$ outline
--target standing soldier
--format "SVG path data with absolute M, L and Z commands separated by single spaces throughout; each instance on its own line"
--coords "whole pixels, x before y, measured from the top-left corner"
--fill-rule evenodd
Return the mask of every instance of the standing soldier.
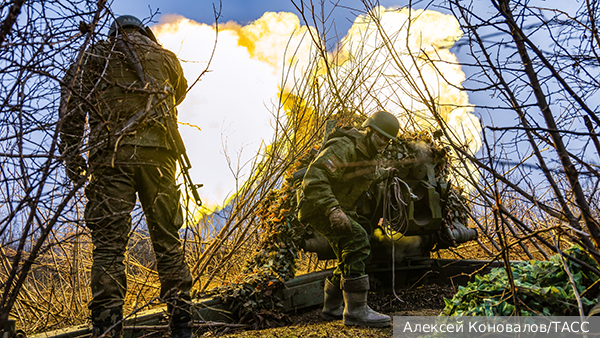
M 94 336 L 122 337 L 123 304 L 127 288 L 124 257 L 131 227 L 131 212 L 136 204 L 136 191 L 144 212 L 156 259 L 161 287 L 160 298 L 167 303 L 172 337 L 192 337 L 191 320 L 190 292 L 192 281 L 178 232 L 184 222 L 176 176 L 177 155 L 168 139 L 168 135 L 164 119 L 176 115 L 175 107 L 185 96 L 187 85 L 182 68 L 175 54 L 161 47 L 150 29 L 134 16 L 126 15 L 117 18 L 110 27 L 108 40 L 99 42 L 86 51 L 80 68 L 73 64 L 63 82 L 61 106 L 62 117 L 61 136 L 61 152 L 65 160 L 67 173 L 74 182 L 81 182 L 89 169 L 90 182 L 84 191 L 88 200 L 84 216 L 86 224 L 91 231 L 94 246 L 91 278 L 92 300 L 88 306 L 91 311 Z M 88 150 L 89 167 L 81 153 Z M 89 135 L 84 143 L 84 133 L 87 129 Z M 132 67 L 132 62 L 139 62 L 140 67 Z M 153 82 L 145 82 L 143 73 Z M 74 80 L 72 89 L 65 86 Z
M 367 128 L 366 134 L 353 128 L 343 128 L 333 133 L 325 144 L 324 148 L 309 166 L 302 183 L 302 188 L 305 198 L 300 208 L 299 215 L 300 221 L 311 226 L 328 240 L 339 262 L 330 279 L 326 279 L 324 289 L 325 295 L 322 316 L 329 320 L 343 318 L 345 325 L 362 325 L 376 327 L 382 327 L 391 325 L 390 317 L 376 312 L 367 305 L 367 295 L 369 288 L 369 279 L 365 272 L 365 262 L 370 254 L 369 234 L 357 221 L 356 203 L 361 195 L 367 190 L 375 178 L 375 167 L 373 160 L 377 154 L 383 151 L 391 139 L 395 139 L 399 129 L 399 123 L 395 116 L 385 111 L 380 111 L 368 118 L 362 126 Z

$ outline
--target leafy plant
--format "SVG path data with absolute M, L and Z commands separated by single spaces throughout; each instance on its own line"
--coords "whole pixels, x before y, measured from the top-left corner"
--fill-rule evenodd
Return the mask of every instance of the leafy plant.
M 524 316 L 542 315 L 549 316 L 561 316 L 578 315 L 578 308 L 576 296 L 558 253 L 546 261 L 538 261 L 518 262 L 510 264 L 516 289 L 514 290 L 519 309 L 519 315 Z M 445 299 L 445 307 L 441 315 L 446 316 L 505 316 L 516 315 L 516 307 L 507 274 L 505 268 L 493 268 L 489 274 L 482 276 L 475 276 L 475 281 L 471 282 L 465 287 L 460 286 L 458 291 L 452 299 Z M 566 260 L 567 265 L 573 276 L 579 294 L 583 293 L 600 277 L 586 270 L 576 263 Z M 596 267 L 596 263 L 580 246 L 574 246 L 566 250 L 566 253 Z M 594 299 L 598 291 L 585 294 L 581 299 L 586 312 L 595 304 Z

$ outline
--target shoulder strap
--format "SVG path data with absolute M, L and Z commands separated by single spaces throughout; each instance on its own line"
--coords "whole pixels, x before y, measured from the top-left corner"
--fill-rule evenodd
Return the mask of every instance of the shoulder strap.
M 133 69 L 143 85 L 151 84 L 156 81 L 153 77 L 145 73 L 143 69 L 138 55 L 130 42 L 126 40 L 121 36 L 116 38 L 116 49 L 124 55 L 126 59 L 128 66 Z

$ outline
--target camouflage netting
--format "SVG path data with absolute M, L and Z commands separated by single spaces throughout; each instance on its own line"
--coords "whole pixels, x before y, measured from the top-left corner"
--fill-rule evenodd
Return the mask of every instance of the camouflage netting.
M 300 244 L 304 235 L 310 235 L 312 229 L 305 228 L 298 220 L 296 214 L 296 191 L 298 182 L 293 182 L 292 175 L 298 168 L 306 167 L 314 156 L 307 152 L 286 174 L 280 187 L 270 192 L 267 198 L 262 201 L 256 215 L 260 222 L 259 230 L 261 234 L 260 243 L 255 254 L 246 264 L 245 268 L 234 280 L 210 291 L 209 294 L 221 299 L 229 308 L 233 316 L 239 318 L 239 322 L 249 324 L 255 329 L 285 325 L 289 320 L 283 313 L 283 301 L 276 296 L 276 291 L 281 288 L 284 282 L 294 278 L 300 251 Z M 438 179 L 446 181 L 449 174 L 448 153 L 429 133 L 404 134 L 391 144 L 380 159 L 385 166 L 393 165 L 400 170 L 410 170 L 416 163 L 420 163 L 419 157 L 423 152 L 431 155 L 436 166 L 436 175 Z M 466 224 L 465 208 L 466 202 L 460 193 L 454 193 L 449 201 L 445 218 L 450 222 L 458 218 Z
M 450 148 L 441 144 L 435 133 L 424 132 L 418 132 L 406 133 L 399 135 L 397 139 L 392 141 L 381 156 L 383 163 L 396 168 L 399 170 L 399 176 L 405 176 L 419 165 L 427 162 L 434 165 L 435 179 L 443 186 L 448 185 L 449 191 L 442 202 L 445 203 L 445 211 L 443 215 L 444 223 L 451 226 L 455 221 L 465 225 L 469 224 L 469 203 L 465 196 L 467 195 L 462 188 L 451 182 L 451 160 Z

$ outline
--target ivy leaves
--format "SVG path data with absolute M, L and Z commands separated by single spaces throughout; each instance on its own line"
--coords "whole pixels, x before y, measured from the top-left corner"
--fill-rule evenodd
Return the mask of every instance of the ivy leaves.
M 521 316 L 543 315 L 550 316 L 565 316 L 578 314 L 578 309 L 576 297 L 566 272 L 559 256 L 555 255 L 549 261 L 535 261 L 512 263 L 511 268 L 516 288 L 515 292 L 517 297 Z M 505 268 L 494 268 L 490 273 L 484 276 L 475 276 L 475 280 L 464 287 L 460 286 L 458 291 L 451 300 L 445 299 L 445 307 L 441 315 L 450 316 L 508 316 L 515 315 L 516 306 Z M 600 277 L 584 269 L 578 264 L 567 261 L 569 269 L 573 275 L 577 290 L 581 294 L 595 282 Z M 565 251 L 570 255 L 580 259 L 592 266 L 597 266 L 594 260 L 589 257 L 580 247 L 574 246 Z M 581 298 L 586 311 L 594 305 L 597 294 L 591 294 Z

